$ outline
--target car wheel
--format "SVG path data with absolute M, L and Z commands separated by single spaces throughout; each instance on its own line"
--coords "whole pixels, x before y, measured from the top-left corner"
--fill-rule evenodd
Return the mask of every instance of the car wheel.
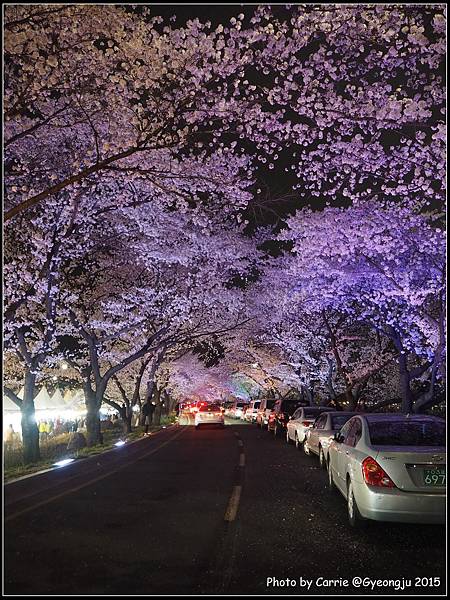
M 363 521 L 356 502 L 353 491 L 353 486 L 351 481 L 349 480 L 347 488 L 347 507 L 349 524 L 353 527 L 357 527 L 362 525 Z
M 297 450 L 299 449 L 300 445 L 300 444 L 297 433 L 296 431 L 295 436 L 295 446 Z
M 288 445 L 291 443 L 291 440 L 289 436 L 289 433 L 286 429 L 286 441 Z
M 337 489 L 336 486 L 336 485 L 333 480 L 332 471 L 330 461 L 328 461 L 328 486 L 329 490 L 333 492 Z
M 324 454 L 323 449 L 320 445 L 319 448 L 319 461 L 320 467 L 324 469 L 326 468 L 326 464 Z

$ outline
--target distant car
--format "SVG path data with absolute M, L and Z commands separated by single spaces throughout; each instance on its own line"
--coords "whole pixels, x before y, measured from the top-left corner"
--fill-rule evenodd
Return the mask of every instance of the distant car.
M 313 424 L 316 418 L 323 412 L 333 411 L 334 409 L 330 407 L 316 406 L 303 406 L 297 409 L 287 424 L 286 437 L 287 443 L 295 442 L 296 447 L 298 448 L 303 445 L 306 438 L 306 433 Z
M 314 453 L 319 456 L 319 460 L 321 468 L 326 468 L 328 457 L 328 449 L 331 441 L 335 433 L 341 429 L 350 418 L 356 414 L 355 412 L 328 411 L 320 414 L 316 419 L 311 427 L 306 431 L 306 438 L 303 447 L 306 454 Z
M 257 413 L 259 408 L 260 402 L 259 400 L 253 400 L 255 401 L 251 401 L 249 407 L 245 409 L 244 416 L 244 420 L 250 422 L 255 422 Z
M 331 489 L 337 488 L 347 500 L 348 522 L 354 527 L 363 519 L 417 523 L 444 523 L 446 511 L 446 424 L 442 418 L 422 415 L 378 414 L 355 415 L 348 421 L 330 444 L 328 462 L 329 485 Z
M 289 420 L 298 408 L 301 402 L 300 400 L 284 399 L 278 399 L 275 403 L 268 420 L 268 430 L 274 433 L 275 437 L 285 431 Z
M 207 404 L 207 402 L 205 401 L 198 401 L 196 402 L 191 402 L 190 405 L 189 412 L 193 414 L 196 414 L 201 406 L 203 406 Z
M 222 408 L 219 404 L 206 403 L 206 404 L 201 405 L 195 415 L 194 421 L 196 429 L 199 429 L 201 425 L 212 424 L 216 424 L 220 426 L 220 427 L 224 427 L 224 416 Z
M 247 408 L 248 404 L 242 401 L 235 401 L 231 407 L 228 412 L 228 416 L 235 419 L 240 419 L 243 417 L 245 409 Z
M 267 427 L 270 413 L 272 411 L 276 401 L 275 399 L 267 398 L 263 398 L 260 403 L 260 405 L 256 415 L 256 423 L 259 427 L 264 428 L 262 427 Z
M 223 403 L 222 407 L 225 416 L 230 416 L 231 412 L 231 411 L 234 407 L 234 402 L 226 401 L 228 402 Z

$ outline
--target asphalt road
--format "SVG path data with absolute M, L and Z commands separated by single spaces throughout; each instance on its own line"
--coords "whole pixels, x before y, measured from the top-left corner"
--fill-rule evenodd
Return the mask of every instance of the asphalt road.
M 315 594 L 443 594 L 445 590 L 445 527 L 370 523 L 361 531 L 354 531 L 347 526 L 345 499 L 326 488 L 326 473 L 319 468 L 317 458 L 307 456 L 265 431 L 233 421 L 224 430 L 210 428 L 197 431 L 191 426 L 175 426 L 143 440 L 98 457 L 77 462 L 57 470 L 5 486 L 5 544 L 4 594 L 128 594 Z M 368 587 L 351 585 L 354 577 L 367 578 Z

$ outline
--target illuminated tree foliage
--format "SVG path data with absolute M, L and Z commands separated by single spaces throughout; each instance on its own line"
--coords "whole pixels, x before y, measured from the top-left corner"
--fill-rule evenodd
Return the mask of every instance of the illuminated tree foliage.
M 4 24 L 5 268 L 5 392 L 21 409 L 25 461 L 37 460 L 39 449 L 33 402 L 36 384 L 65 357 L 85 389 L 89 444 L 99 441 L 98 412 L 102 402 L 125 401 L 128 418 L 143 386 L 162 392 L 165 384 L 182 396 L 184 382 L 193 390 L 203 370 L 192 367 L 196 377 L 179 378 L 171 371 L 186 352 L 195 351 L 211 369 L 223 369 L 220 385 L 237 370 L 251 375 L 263 388 L 267 379 L 296 388 L 312 403 L 317 395 L 356 406 L 370 395 L 371 400 L 388 401 L 393 363 L 397 364 L 402 410 L 424 410 L 436 401 L 436 387 L 441 385 L 444 360 L 444 237 L 441 219 L 445 181 L 444 85 L 445 17 L 442 5 L 301 5 L 245 7 L 228 22 L 214 26 L 206 19 L 193 19 L 179 26 L 156 15 L 157 7 L 86 5 L 11 5 L 6 7 Z M 287 251 L 269 259 L 262 249 L 274 241 Z M 289 207 L 277 198 L 276 188 L 287 194 Z M 251 365 L 257 362 L 266 374 L 256 376 Z M 23 400 L 16 394 L 25 383 Z

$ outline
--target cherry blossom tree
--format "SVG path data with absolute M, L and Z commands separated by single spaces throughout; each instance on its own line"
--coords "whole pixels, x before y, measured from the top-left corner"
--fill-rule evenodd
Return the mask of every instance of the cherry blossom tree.
M 414 199 L 423 204 L 443 197 L 442 169 L 444 161 L 444 91 L 441 71 L 445 54 L 445 19 L 443 6 L 290 6 L 280 12 L 262 4 L 247 21 L 241 13 L 226 26 L 191 20 L 183 28 L 165 24 L 148 9 L 141 16 L 123 7 L 84 5 L 38 7 L 16 4 L 7 8 L 5 24 L 7 187 L 6 219 L 62 191 L 87 193 L 93 183 L 139 180 L 148 190 L 141 202 L 153 201 L 162 191 L 176 202 L 200 201 L 188 188 L 191 180 L 219 183 L 215 194 L 232 196 L 232 204 L 239 209 L 250 200 L 248 184 L 255 178 L 255 168 L 271 171 L 278 165 L 296 174 L 299 197 L 383 198 Z
M 405 412 L 421 409 L 433 401 L 433 390 L 437 379 L 442 372 L 444 356 L 445 300 L 445 235 L 438 221 L 431 215 L 415 214 L 414 210 L 391 203 L 383 207 L 373 201 L 359 204 L 347 209 L 327 209 L 321 213 L 304 211 L 289 219 L 289 228 L 279 236 L 292 241 L 294 255 L 288 272 L 292 280 L 292 293 L 301 295 L 304 301 L 317 312 L 334 310 L 370 327 L 390 340 L 396 349 L 402 387 L 402 408 Z M 425 398 L 414 399 L 410 382 L 426 373 L 429 377 L 429 387 Z M 420 361 L 418 365 L 412 369 L 412 361 Z
M 39 451 L 33 401 L 36 382 L 65 355 L 79 373 L 87 396 L 89 444 L 99 440 L 98 409 L 115 387 L 131 408 L 145 379 L 150 394 L 172 384 L 162 362 L 201 343 L 200 354 L 215 349 L 225 372 L 241 371 L 265 385 L 251 365 L 257 362 L 267 378 L 300 387 L 311 402 L 316 391 L 356 403 L 362 390 L 383 375 L 394 351 L 398 362 L 404 411 L 424 409 L 434 401 L 444 362 L 444 320 L 443 231 L 438 217 L 444 195 L 445 95 L 442 72 L 445 54 L 445 18 L 443 5 L 256 6 L 216 27 L 194 18 L 182 26 L 163 22 L 149 6 L 139 13 L 133 7 L 106 5 L 9 5 L 5 12 L 5 288 L 6 362 L 13 376 L 22 364 L 26 391 L 22 401 L 8 384 L 4 391 L 22 408 L 25 460 L 36 460 Z M 263 199 L 264 183 L 284 171 L 288 197 L 321 209 L 328 201 L 348 208 L 296 212 L 278 239 L 293 246 L 293 255 L 280 257 L 270 266 L 258 248 L 265 231 L 243 236 L 248 217 L 266 203 L 280 224 L 282 209 Z M 241 333 L 239 350 L 220 352 L 223 332 L 237 331 L 251 318 L 253 331 Z M 134 388 L 124 375 L 134 372 Z
M 204 214 L 176 213 L 154 207 L 137 207 L 133 210 L 108 213 L 107 221 L 97 225 L 95 233 L 96 245 L 80 271 L 78 262 L 66 269 L 65 285 L 71 292 L 71 300 L 66 306 L 66 316 L 60 327 L 61 350 L 66 345 L 65 357 L 70 362 L 76 361 L 83 380 L 88 414 L 87 423 L 89 445 L 97 443 L 100 435 L 98 413 L 111 377 L 117 386 L 119 372 L 138 360 L 153 361 L 156 368 L 169 349 L 195 343 L 201 339 L 231 330 L 245 320 L 245 292 L 228 284 L 234 273 L 245 273 L 255 256 L 256 249 L 253 242 L 226 224 L 219 225 Z
M 20 365 L 21 373 L 15 377 L 15 386 L 4 385 L 4 393 L 20 407 L 22 414 L 22 434 L 25 462 L 35 462 L 39 456 L 39 440 L 34 414 L 34 402 L 36 384 L 41 380 L 44 368 L 58 363 L 59 358 L 55 348 L 55 336 L 61 303 L 67 300 L 68 291 L 61 286 L 61 271 L 67 264 L 76 260 L 90 249 L 89 239 L 85 240 L 82 248 L 79 243 L 79 236 L 86 235 L 86 226 L 77 219 L 76 210 L 61 199 L 53 199 L 47 203 L 46 213 L 35 215 L 24 213 L 16 219 L 14 227 L 6 230 L 4 281 L 5 298 L 4 313 L 5 366 L 7 371 L 12 367 L 17 372 L 17 360 Z M 16 392 L 24 386 L 23 398 L 19 399 Z

